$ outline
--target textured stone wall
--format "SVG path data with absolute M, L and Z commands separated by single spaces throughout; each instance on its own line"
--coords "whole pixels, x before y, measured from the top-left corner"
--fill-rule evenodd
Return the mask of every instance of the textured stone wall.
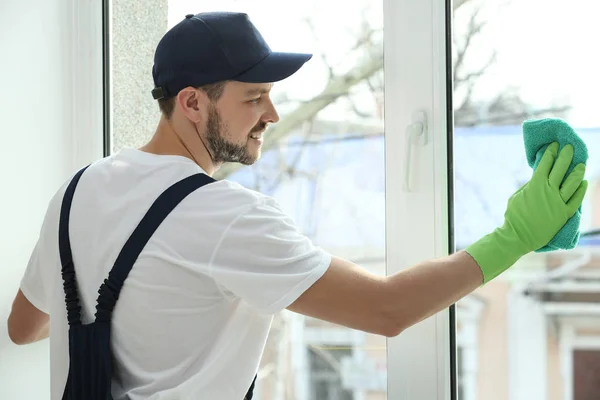
M 117 151 L 123 147 L 138 147 L 150 138 L 154 131 L 160 115 L 156 102 L 150 94 L 153 88 L 152 73 L 153 58 L 156 46 L 168 28 L 168 0 L 154 0 L 150 2 L 135 0 L 112 0 L 112 65 L 111 69 L 112 89 L 111 107 L 112 111 L 112 152 Z

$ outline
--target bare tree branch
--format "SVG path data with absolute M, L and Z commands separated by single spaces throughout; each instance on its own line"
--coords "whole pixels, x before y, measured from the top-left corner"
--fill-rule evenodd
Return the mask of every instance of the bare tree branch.
M 311 344 L 310 349 L 313 352 L 326 362 L 330 368 L 331 367 L 335 372 L 340 372 L 341 367 L 340 362 L 339 362 L 329 352 L 319 347 L 312 345 Z
M 273 127 L 268 132 L 264 137 L 263 151 L 269 151 L 280 140 L 296 128 L 305 121 L 312 119 L 323 109 L 348 92 L 350 88 L 367 78 L 383 67 L 383 55 L 379 57 L 366 59 L 363 64 L 344 75 L 338 76 L 331 80 L 321 94 L 311 101 L 302 104 Z M 215 175 L 216 179 L 221 179 L 238 170 L 242 165 L 230 163 L 223 165 Z
M 300 145 L 300 149 L 297 153 L 294 159 L 290 164 L 286 166 L 285 161 L 282 156 L 282 166 L 279 170 L 279 174 L 274 180 L 269 190 L 274 190 L 281 182 L 285 176 L 291 176 L 297 174 L 297 166 L 306 148 L 306 144 L 311 131 L 312 124 L 312 120 L 307 122 L 304 133 L 302 142 Z
M 369 113 L 361 111 L 357 106 L 355 102 L 352 98 L 348 98 L 349 107 L 352 112 L 356 115 L 361 118 L 367 118 L 369 117 Z
M 365 48 L 372 48 L 374 43 L 373 38 L 378 31 L 372 28 L 368 25 L 366 21 L 362 21 L 361 28 L 361 32 L 358 36 L 358 38 L 355 44 L 351 49 L 351 51 L 364 51 Z
M 319 54 L 324 66 L 328 69 L 328 77 L 331 81 L 335 76 L 334 72 L 333 67 L 326 57 L 325 52 L 321 51 L 318 51 L 318 55 Z M 313 23 L 311 19 L 307 16 L 304 20 L 304 22 L 308 27 L 316 43 L 319 43 L 317 30 Z
M 487 23 L 479 21 L 479 15 L 481 10 L 481 6 L 475 9 L 470 17 L 467 30 L 464 36 L 462 44 L 455 43 L 455 47 L 457 52 L 453 66 L 453 80 L 455 85 L 459 86 L 465 83 L 469 83 L 473 81 L 473 79 L 480 77 L 496 60 L 496 53 L 495 51 L 486 64 L 477 71 L 469 73 L 466 77 L 461 76 L 465 65 L 465 59 L 471 47 L 473 39 L 480 34 Z
M 461 7 L 461 6 L 471 0 L 454 0 L 453 2 L 453 6 L 454 10 L 455 10 Z
M 546 115 L 560 115 L 570 110 L 571 106 L 559 106 L 555 107 L 551 107 L 527 111 L 520 111 L 508 112 L 504 114 L 499 114 L 482 118 L 475 117 L 469 120 L 466 115 L 464 118 L 457 122 L 457 125 L 468 127 L 470 126 L 487 125 L 504 125 L 521 122 L 525 119 L 540 117 Z
M 474 88 L 474 84 L 470 84 L 466 87 L 467 92 L 463 101 L 460 106 L 456 109 L 455 113 L 459 115 L 461 111 L 468 109 L 471 105 L 472 95 Z M 456 121 L 456 117 L 455 115 L 455 119 Z
M 458 86 L 467 83 L 471 83 L 479 78 L 481 78 L 496 61 L 497 53 L 494 49 L 493 53 L 484 66 L 481 67 L 477 70 L 468 73 L 462 77 L 457 77 L 454 83 Z
M 383 54 L 381 54 L 381 43 L 367 50 L 368 57 L 363 57 L 360 63 L 345 74 L 337 76 L 331 79 L 323 91 L 316 97 L 307 102 L 299 104 L 297 108 L 283 118 L 278 124 L 271 128 L 265 137 L 265 141 L 263 145 L 263 151 L 267 151 L 273 148 L 275 144 L 295 129 L 304 121 L 312 119 L 322 110 L 334 102 L 341 97 L 347 95 L 351 88 L 369 78 L 383 68 Z M 229 163 L 222 166 L 215 174 L 215 179 L 223 179 L 241 168 L 240 164 Z M 456 0 L 453 5 L 454 11 L 470 0 Z M 365 40 L 372 36 L 366 35 Z M 374 29 L 371 34 L 375 33 Z

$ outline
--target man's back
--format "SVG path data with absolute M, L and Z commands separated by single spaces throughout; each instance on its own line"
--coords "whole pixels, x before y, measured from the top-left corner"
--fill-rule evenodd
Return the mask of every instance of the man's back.
M 241 399 L 252 382 L 270 326 L 272 313 L 283 309 L 293 301 L 326 270 L 330 259 L 296 231 L 268 198 L 231 182 L 221 181 L 206 185 L 183 200 L 161 225 L 145 247 L 126 280 L 114 312 L 111 338 L 115 363 L 114 398 L 150 399 L 170 399 L 201 398 Z M 70 233 L 73 256 L 85 323 L 92 322 L 99 289 L 123 245 L 156 198 L 173 183 L 202 170 L 190 160 L 179 156 L 158 156 L 131 149 L 125 149 L 111 157 L 102 160 L 86 170 L 76 190 L 71 212 Z M 61 398 L 68 369 L 67 338 L 68 329 L 58 253 L 58 218 L 64 186 L 52 201 L 37 245 L 22 285 L 23 293 L 42 309 L 49 312 L 51 318 L 52 400 Z M 251 280 L 268 278 L 271 273 L 275 287 L 271 290 L 258 289 Z M 38 273 L 42 279 L 38 281 L 28 278 Z M 265 238 L 265 229 L 272 232 L 272 238 Z

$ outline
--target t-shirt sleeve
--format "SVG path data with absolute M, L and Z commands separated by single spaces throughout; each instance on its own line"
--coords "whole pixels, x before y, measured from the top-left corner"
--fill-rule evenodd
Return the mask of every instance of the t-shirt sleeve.
M 49 314 L 49 307 L 51 299 L 51 288 L 54 281 L 52 272 L 55 271 L 55 266 L 58 249 L 58 231 L 59 209 L 62 197 L 66 186 L 62 186 L 49 203 L 39 233 L 36 243 L 32 251 L 25 271 L 20 283 L 20 289 L 24 295 L 36 308 L 45 313 Z
M 41 311 L 48 314 L 49 313 L 46 289 L 44 282 L 42 271 L 43 266 L 40 255 L 41 251 L 41 240 L 38 240 L 32 252 L 23 277 L 20 284 L 21 291 L 31 304 Z
M 276 313 L 289 306 L 324 274 L 331 262 L 331 255 L 313 244 L 310 239 L 300 232 L 290 217 L 285 214 L 274 200 L 266 197 L 237 217 L 224 233 L 215 250 L 211 264 L 211 273 L 213 278 L 228 294 L 239 298 L 265 313 Z

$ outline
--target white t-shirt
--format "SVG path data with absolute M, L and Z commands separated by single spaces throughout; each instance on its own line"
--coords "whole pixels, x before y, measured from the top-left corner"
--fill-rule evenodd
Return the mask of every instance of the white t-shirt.
M 116 399 L 179 400 L 196 399 L 242 400 L 257 371 L 273 315 L 287 307 L 324 274 L 332 257 L 299 232 L 292 220 L 283 213 L 273 199 L 228 181 L 217 181 L 197 190 L 183 200 L 159 227 L 142 252 L 125 282 L 112 318 L 112 343 L 115 372 L 112 391 Z M 70 216 L 70 236 L 84 323 L 92 322 L 99 288 L 127 239 L 156 198 L 173 183 L 202 170 L 189 159 L 178 156 L 159 156 L 132 149 L 126 149 L 95 163 L 84 172 L 75 192 Z M 50 315 L 51 377 L 51 400 L 61 400 L 68 371 L 68 328 L 58 246 L 58 225 L 61 203 L 68 181 L 60 189 L 50 203 L 40 234 L 21 284 L 21 290 L 33 305 Z

